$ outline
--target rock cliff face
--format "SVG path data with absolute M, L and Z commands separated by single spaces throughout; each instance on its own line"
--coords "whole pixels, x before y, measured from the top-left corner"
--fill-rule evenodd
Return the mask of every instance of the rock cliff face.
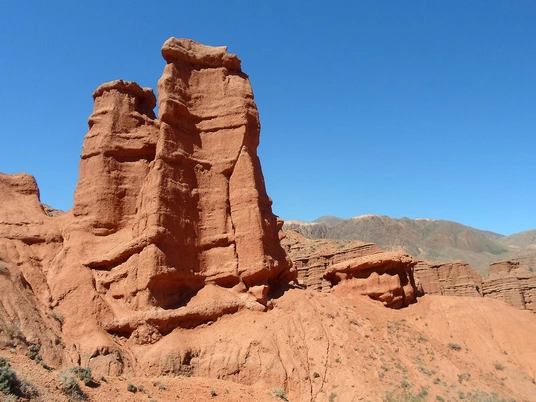
M 190 328 L 244 308 L 263 311 L 270 307 L 271 290 L 295 279 L 296 273 L 279 241 L 282 222 L 272 212 L 256 150 L 259 142 L 260 127 L 258 114 L 248 77 L 241 71 L 238 56 L 227 53 L 225 47 L 208 47 L 189 40 L 172 38 L 163 45 L 162 52 L 167 64 L 158 83 L 159 117 L 155 116 L 156 98 L 151 89 L 120 80 L 101 85 L 93 94 L 94 105 L 83 147 L 73 209 L 66 214 L 53 214 L 41 205 L 36 181 L 29 175 L 0 175 L 0 255 L 2 267 L 12 284 L 10 293 L 5 295 L 3 321 L 14 320 L 34 343 L 53 345 L 56 338 L 50 328 L 58 323 L 50 316 L 62 317 L 62 338 L 68 347 L 61 353 L 55 350 L 56 362 L 64 359 L 83 364 L 105 374 L 118 374 L 133 368 L 131 346 L 156 342 L 178 327 Z M 6 308 L 19 298 L 29 306 L 16 313 Z M 126 336 L 128 345 L 118 345 L 111 335 Z M 24 322 L 32 320 L 38 324 L 25 331 Z
M 427 261 L 420 261 L 415 267 L 415 276 L 421 284 L 424 293 L 429 294 L 435 294 L 453 296 L 482 296 L 482 279 L 479 274 L 464 261 L 457 261 L 450 263 L 438 263 Z
M 536 311 L 536 274 L 525 269 L 518 261 L 506 260 L 491 264 L 489 269 L 490 275 L 486 277 L 482 277 L 466 263 L 462 261 L 451 263 L 437 263 L 426 261 L 420 261 L 415 267 L 415 276 L 421 284 L 424 293 L 453 296 L 489 297 L 501 300 L 517 308 Z
M 393 308 L 400 308 L 415 302 L 418 291 L 418 286 L 415 282 L 413 274 L 413 268 L 417 261 L 403 252 L 384 252 L 375 244 L 356 241 L 350 243 L 342 241 L 338 243 L 325 240 L 310 240 L 293 231 L 288 231 L 283 243 L 297 268 L 298 272 L 298 282 L 305 287 L 325 292 L 332 291 L 333 286 L 338 285 L 333 291 L 340 291 L 347 289 L 356 293 L 366 295 L 375 300 L 381 301 L 385 306 Z
M 498 262 L 490 265 L 490 277 L 483 281 L 483 296 L 501 300 L 519 309 L 527 309 L 536 312 L 536 275 L 520 267 L 519 261 L 507 261 Z

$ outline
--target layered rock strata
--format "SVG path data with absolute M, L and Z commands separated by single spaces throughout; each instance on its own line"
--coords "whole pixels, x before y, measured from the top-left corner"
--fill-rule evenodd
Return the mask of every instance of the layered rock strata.
M 438 263 L 427 261 L 420 261 L 415 267 L 415 278 L 421 283 L 424 294 L 432 294 L 454 296 L 489 297 L 501 300 L 517 308 L 536 311 L 536 275 L 525 268 L 519 261 L 511 260 L 505 260 L 490 264 L 488 277 L 482 277 L 466 263 L 462 261 L 458 261 L 451 263 Z
M 483 289 L 482 287 L 483 296 L 501 300 L 517 308 L 530 310 L 536 312 L 536 275 L 533 273 L 521 267 L 518 261 L 511 261 L 507 260 L 498 262 L 490 265 L 490 274 L 488 278 L 483 281 Z
M 452 296 L 482 296 L 482 279 L 478 273 L 464 261 L 457 261 L 449 263 L 439 263 L 428 261 L 419 261 L 415 268 L 415 276 L 419 281 L 425 294 L 434 294 Z
M 415 301 L 419 288 L 413 277 L 413 268 L 417 261 L 403 252 L 383 252 L 376 244 L 359 242 L 333 242 L 325 240 L 315 240 L 307 239 L 294 231 L 286 231 L 287 237 L 283 243 L 297 268 L 299 284 L 305 287 L 324 292 L 331 292 L 337 284 L 337 290 L 345 289 L 349 291 L 368 296 L 375 300 L 381 301 L 386 307 L 399 308 L 406 306 Z
M 2 305 L 9 306 L 17 299 L 27 300 L 27 313 L 18 316 L 6 307 L 0 318 L 8 323 L 11 317 L 32 341 L 51 346 L 55 338 L 45 329 L 59 321 L 49 317 L 62 317 L 61 338 L 67 346 L 61 353 L 55 350 L 56 357 L 89 366 L 98 372 L 115 375 L 135 368 L 132 347 L 156 342 L 178 327 L 191 328 L 242 309 L 263 311 L 269 308 L 272 288 L 286 285 L 296 278 L 296 272 L 279 242 L 282 223 L 272 212 L 256 150 L 259 143 L 260 122 L 248 77 L 242 72 L 240 59 L 222 47 L 208 47 L 186 39 L 173 38 L 163 43 L 162 54 L 167 63 L 158 85 L 158 118 L 154 112 L 156 98 L 152 90 L 131 82 L 117 80 L 102 85 L 93 92 L 94 105 L 83 147 L 73 209 L 63 215 L 41 205 L 36 181 L 29 175 L 0 175 L 0 256 L 3 269 L 15 284 Z M 125 344 L 119 345 L 111 335 L 125 337 Z M 38 323 L 27 331 L 24 322 Z

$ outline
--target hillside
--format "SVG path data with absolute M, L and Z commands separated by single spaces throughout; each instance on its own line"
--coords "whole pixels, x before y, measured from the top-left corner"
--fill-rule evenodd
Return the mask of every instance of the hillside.
M 454 222 L 442 220 L 402 218 L 398 219 L 370 214 L 358 216 L 345 220 L 331 217 L 327 220 L 320 218 L 310 223 L 290 220 L 285 223 L 284 228 L 296 231 L 306 237 L 314 239 L 358 240 L 378 244 L 383 250 L 404 250 L 417 259 L 447 262 L 460 259 L 466 261 L 482 274 L 486 274 L 490 263 L 500 260 L 515 258 L 519 256 L 536 255 L 536 231 L 530 231 L 506 237 L 496 233 L 480 230 Z

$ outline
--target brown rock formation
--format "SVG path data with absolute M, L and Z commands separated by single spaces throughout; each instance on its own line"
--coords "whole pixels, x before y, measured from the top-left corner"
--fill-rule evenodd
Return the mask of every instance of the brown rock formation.
M 359 294 L 367 295 L 373 299 L 381 301 L 384 305 L 393 308 L 398 308 L 409 305 L 415 301 L 417 288 L 413 276 L 413 266 L 418 262 L 405 253 L 397 252 L 384 252 L 375 244 L 356 241 L 350 242 L 306 239 L 296 232 L 288 231 L 287 236 L 283 243 L 290 255 L 298 271 L 298 282 L 306 287 L 325 292 L 329 292 L 336 285 L 335 291 L 345 289 L 351 290 Z
M 420 281 L 424 294 L 433 294 L 453 296 L 482 296 L 482 279 L 478 273 L 465 262 L 460 260 L 450 263 L 439 263 L 428 261 L 419 261 L 415 268 L 415 277 Z

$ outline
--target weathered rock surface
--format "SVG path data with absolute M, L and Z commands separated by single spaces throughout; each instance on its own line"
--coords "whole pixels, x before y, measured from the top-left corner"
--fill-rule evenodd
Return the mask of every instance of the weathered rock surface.
M 490 265 L 490 274 L 488 278 L 484 279 L 482 291 L 483 296 L 501 300 L 517 308 L 530 310 L 536 312 L 536 274 L 520 267 L 520 262 L 505 260 Z
M 437 263 L 426 261 L 420 261 L 415 267 L 415 276 L 422 286 L 423 293 L 440 295 L 457 296 L 489 297 L 501 300 L 517 308 L 536 311 L 536 275 L 523 267 L 519 261 L 505 260 L 491 264 L 489 270 L 489 277 L 482 277 L 466 263 L 462 261 L 457 261 L 453 263 Z
M 287 231 L 283 244 L 287 249 L 298 271 L 298 282 L 305 287 L 329 293 L 336 284 L 335 291 L 345 288 L 351 289 L 357 293 L 367 295 L 373 299 L 381 301 L 386 307 L 399 308 L 406 306 L 415 301 L 418 287 L 413 278 L 413 266 L 418 262 L 403 252 L 383 252 L 376 244 L 359 242 L 332 242 L 324 240 L 316 240 L 306 239 L 296 232 Z
M 433 294 L 453 296 L 482 296 L 482 279 L 479 274 L 464 261 L 457 261 L 450 263 L 439 263 L 427 261 L 419 261 L 415 268 L 415 276 L 419 281 L 425 294 Z
M 62 338 L 70 347 L 56 358 L 86 364 L 100 372 L 117 375 L 134 368 L 134 360 L 127 353 L 128 346 L 118 346 L 111 335 L 124 335 L 132 345 L 154 343 L 178 327 L 191 328 L 245 308 L 263 311 L 270 307 L 271 290 L 295 279 L 296 273 L 279 241 L 282 222 L 272 212 L 256 150 L 259 143 L 260 123 L 248 77 L 240 70 L 240 59 L 223 48 L 205 46 L 186 39 L 171 38 L 163 46 L 162 53 L 167 63 L 158 85 L 159 117 L 155 116 L 156 98 L 152 90 L 131 82 L 119 80 L 103 84 L 93 92 L 94 106 L 81 156 L 80 173 L 72 211 L 62 215 L 40 204 L 38 186 L 30 175 L 0 175 L 0 256 L 10 279 L 20 282 L 7 297 L 28 299 L 28 310 L 41 311 L 36 317 L 16 317 L 17 326 L 32 318 L 38 329 L 24 333 L 43 345 L 52 343 L 46 330 L 49 311 L 64 316 Z M 21 297 L 27 284 L 29 295 Z M 5 311 L 6 320 L 15 315 Z
M 404 253 L 381 251 L 376 245 L 358 242 L 329 244 L 314 242 L 300 252 L 290 238 L 289 250 L 296 253 L 297 273 L 280 244 L 282 222 L 272 213 L 256 151 L 259 139 L 259 118 L 247 76 L 240 71 L 240 60 L 222 48 L 210 48 L 188 40 L 171 39 L 164 44 L 163 54 L 168 64 L 158 85 L 159 117 L 153 115 L 156 99 L 152 91 L 127 81 L 114 81 L 100 86 L 94 93 L 95 104 L 84 143 L 73 210 L 63 214 L 41 204 L 35 179 L 28 175 L 0 175 L 0 349 L 20 375 L 39 385 L 39 400 L 71 400 L 73 395 L 62 394 L 58 371 L 78 365 L 91 368 L 97 386 L 83 388 L 87 400 L 141 400 L 150 394 L 159 400 L 203 401 L 217 397 L 229 401 L 286 399 L 295 401 L 376 400 L 408 397 L 406 388 L 399 390 L 402 381 L 437 398 L 445 392 L 457 395 L 459 382 L 472 370 L 471 387 L 528 401 L 536 389 L 531 378 L 535 370 L 534 317 L 495 300 L 480 299 L 470 305 L 456 298 L 427 296 L 405 310 L 386 309 L 373 298 L 392 308 L 413 303 L 418 286 L 413 279 L 414 260 Z M 507 379 L 494 374 L 493 364 L 507 355 Z M 330 294 L 287 286 L 297 275 L 304 286 L 323 288 Z M 466 352 L 455 355 L 448 345 L 452 340 L 463 342 Z M 126 391 L 125 377 L 146 390 L 135 394 Z M 431 371 L 441 382 L 430 379 Z

